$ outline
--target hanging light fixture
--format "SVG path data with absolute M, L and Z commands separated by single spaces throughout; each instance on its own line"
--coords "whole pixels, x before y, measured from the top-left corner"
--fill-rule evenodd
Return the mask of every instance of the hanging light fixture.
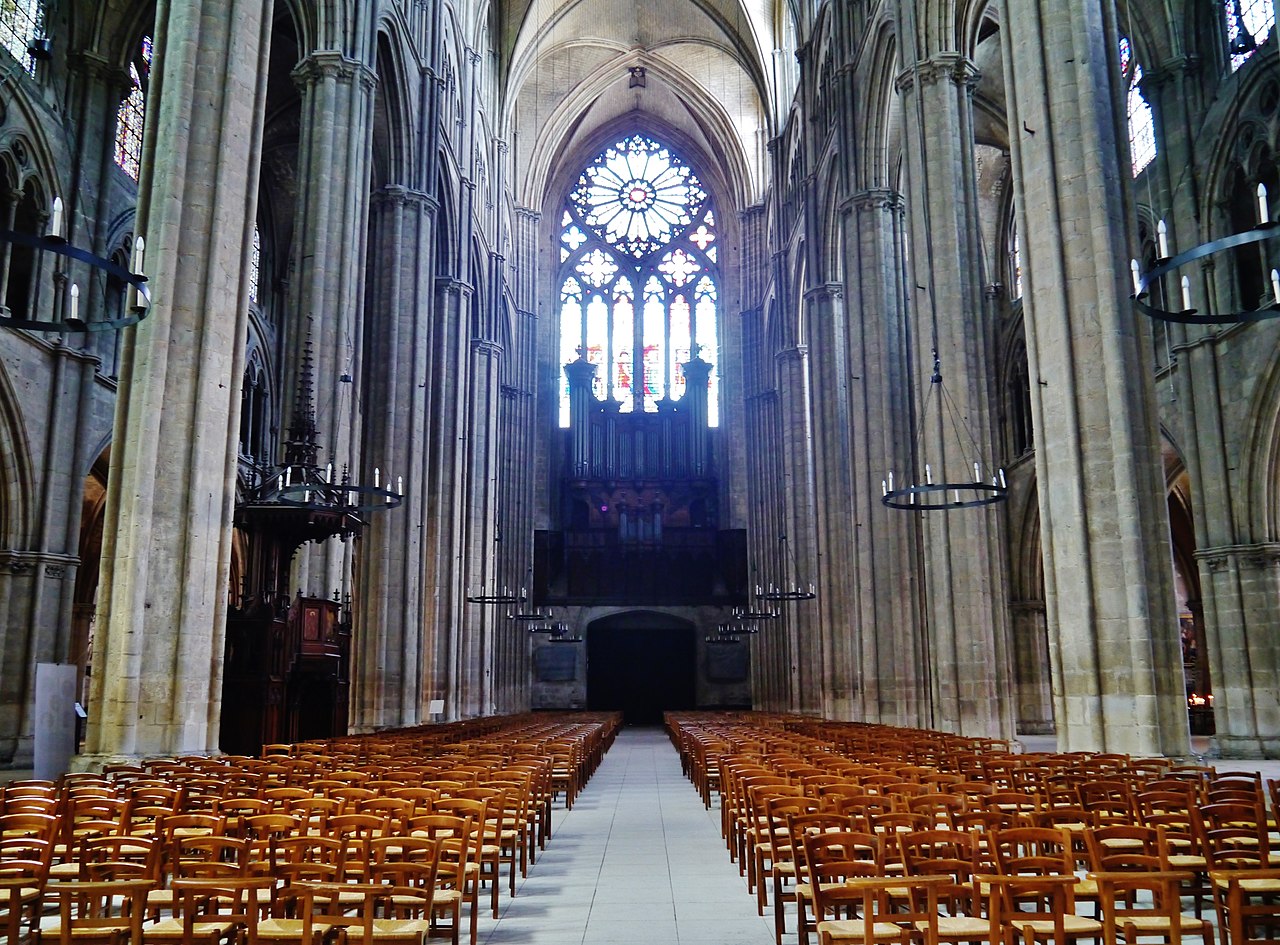
M 930 287 L 917 284 L 917 289 L 926 292 L 929 301 L 932 365 L 930 384 L 915 422 L 916 438 L 911 461 L 912 465 L 902 477 L 895 479 L 895 471 L 890 469 L 881 484 L 883 504 L 890 508 L 921 511 L 942 510 L 948 511 L 985 506 L 1007 499 L 1007 487 L 1004 471 L 985 459 L 976 439 L 944 385 L 939 346 L 939 324 L 936 294 Z M 913 83 L 920 159 L 922 171 L 927 153 L 923 105 L 917 64 Z M 935 267 L 929 200 L 921 200 L 921 218 L 925 247 L 924 263 L 931 276 Z M 949 432 L 960 454 L 969 458 L 962 466 L 963 472 L 957 475 L 954 468 L 948 468 L 943 447 Z M 939 455 L 931 461 L 924 451 L 924 433 L 932 427 L 940 427 Z M 938 463 L 938 482 L 934 481 L 934 461 Z M 931 410 L 936 410 L 938 418 L 931 417 Z M 917 464 L 924 466 L 922 478 Z M 970 467 L 974 478 L 967 478 Z
M 921 511 L 966 509 L 993 504 L 1007 499 L 1007 484 L 1003 468 L 994 469 L 976 457 L 972 465 L 973 479 L 963 476 L 947 478 L 945 463 L 939 465 L 939 481 L 935 483 L 933 467 L 923 451 L 923 434 L 930 424 L 931 407 L 942 415 L 945 435 L 948 420 L 953 438 L 972 456 L 981 457 L 981 451 L 976 439 L 961 417 L 957 407 L 944 386 L 940 358 L 935 347 L 933 354 L 933 371 L 929 389 L 919 416 L 916 446 L 912 453 L 924 466 L 923 480 L 909 469 L 905 477 L 896 478 L 893 469 L 882 482 L 882 503 L 890 508 Z M 985 479 L 986 472 L 992 472 L 990 482 Z
M 759 601 L 777 602 L 813 600 L 816 596 L 816 588 L 812 582 L 806 582 L 800 577 L 798 561 L 788 544 L 786 533 L 779 536 L 780 551 L 779 558 L 782 564 L 783 573 L 779 582 L 765 585 L 756 585 L 754 597 Z
M 65 334 L 116 331 L 141 322 L 150 311 L 151 301 L 144 269 L 145 240 L 139 235 L 135 240 L 129 269 L 69 243 L 66 238 L 66 217 L 62 199 L 56 196 L 52 203 L 48 232 L 42 236 L 0 228 L 0 242 L 26 247 L 40 253 L 51 253 L 86 264 L 98 272 L 115 278 L 128 287 L 128 300 L 123 313 L 116 317 L 91 317 L 80 308 L 80 286 L 74 282 L 69 283 L 63 307 L 63 317 L 53 320 L 17 317 L 0 308 L 0 327 Z
M 748 604 L 748 606 L 737 606 L 731 609 L 731 616 L 738 621 L 757 621 L 774 620 L 780 617 L 780 611 L 769 609 L 762 609 L 755 605 Z
M 1137 258 L 1130 261 L 1134 292 L 1132 297 L 1135 310 L 1153 319 L 1174 323 L 1196 325 L 1225 325 L 1260 321 L 1280 317 L 1280 270 L 1273 268 L 1269 272 L 1272 302 L 1256 309 L 1233 312 L 1202 314 L 1192 306 L 1190 277 L 1182 276 L 1179 280 L 1181 310 L 1173 311 L 1149 302 L 1149 288 L 1164 276 L 1176 272 L 1188 263 L 1255 243 L 1265 242 L 1280 236 L 1280 221 L 1270 221 L 1267 190 L 1264 184 L 1258 183 L 1256 193 L 1259 222 L 1251 229 L 1207 242 L 1171 257 L 1164 231 L 1164 220 L 1159 221 L 1157 257 L 1152 268 L 1143 274 Z
M 403 498 L 403 478 L 397 476 L 394 490 L 390 474 L 383 482 L 380 469 L 375 467 L 373 485 L 356 483 L 345 466 L 336 478 L 332 462 L 321 468 L 318 463 L 319 435 L 315 421 L 312 342 L 309 334 L 304 347 L 297 393 L 285 448 L 284 460 L 281 464 L 258 469 L 258 482 L 237 506 L 237 518 L 278 518 L 282 513 L 297 517 L 297 509 L 305 512 L 309 540 L 318 540 L 335 535 L 343 538 L 360 532 L 368 515 L 399 507 Z
M 1151 303 L 1149 289 L 1170 274 L 1177 273 L 1190 263 L 1213 256 L 1235 251 L 1244 246 L 1267 242 L 1280 236 L 1280 221 L 1271 220 L 1266 184 L 1259 182 L 1254 192 L 1256 200 L 1256 223 L 1251 228 L 1197 245 L 1176 255 L 1172 254 L 1165 220 L 1159 220 L 1156 229 L 1156 257 L 1151 269 L 1144 272 L 1137 258 L 1129 260 L 1133 286 L 1132 304 L 1137 312 L 1156 320 L 1180 324 L 1213 326 L 1255 322 L 1280 317 L 1280 270 L 1270 268 L 1271 302 L 1248 310 L 1202 314 L 1192 305 L 1191 278 L 1184 274 L 1177 279 L 1178 293 L 1165 293 L 1166 298 L 1175 294 L 1182 308 L 1175 310 Z M 1258 43 L 1246 25 L 1241 0 L 1231 0 L 1229 12 L 1237 30 L 1228 45 L 1228 53 L 1232 58 L 1252 55 L 1258 48 Z M 1236 82 L 1233 94 L 1235 110 L 1239 110 L 1240 83 Z M 1151 179 L 1147 177 L 1148 201 L 1150 205 Z
M 568 625 L 562 621 L 556 621 L 552 622 L 548 620 L 547 622 L 535 624 L 529 628 L 531 633 L 545 635 L 548 643 L 575 643 L 582 642 L 582 637 L 570 635 Z

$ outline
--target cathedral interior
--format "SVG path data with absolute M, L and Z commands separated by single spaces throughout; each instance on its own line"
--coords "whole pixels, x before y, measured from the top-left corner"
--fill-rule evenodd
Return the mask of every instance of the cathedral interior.
M 669 710 L 747 708 L 994 737 L 1055 736 L 1058 748 L 1186 757 L 1194 734 L 1218 757 L 1280 757 L 1280 343 L 1280 228 L 1280 71 L 1273 0 L 646 0 L 5 0 L 0 5 L 0 676 L 0 768 L 32 767 L 38 664 L 71 665 L 86 718 L 80 761 L 258 750 L 265 744 L 540 710 L 613 709 L 641 725 Z

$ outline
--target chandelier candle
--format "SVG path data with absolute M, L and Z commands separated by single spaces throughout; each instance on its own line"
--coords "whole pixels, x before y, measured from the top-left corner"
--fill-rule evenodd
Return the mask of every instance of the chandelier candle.
M 1259 183 L 1257 187 L 1258 221 L 1260 225 L 1265 225 L 1269 223 L 1269 213 L 1267 189 L 1263 183 Z
M 53 198 L 51 220 L 47 236 L 57 240 L 65 240 L 64 227 L 64 206 L 60 195 Z

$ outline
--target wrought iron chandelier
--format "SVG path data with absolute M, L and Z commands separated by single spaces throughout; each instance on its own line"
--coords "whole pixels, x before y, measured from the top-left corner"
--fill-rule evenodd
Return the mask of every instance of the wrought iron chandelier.
M 1003 468 L 995 468 L 988 482 L 984 474 L 992 468 L 978 457 L 972 463 L 973 476 L 971 480 L 963 476 L 948 478 L 945 473 L 945 464 L 939 467 L 939 482 L 934 482 L 933 465 L 924 458 L 923 437 L 930 424 L 930 409 L 935 403 L 944 425 L 949 421 L 953 438 L 974 457 L 982 456 L 976 439 L 961 417 L 957 407 L 944 386 L 940 358 L 935 347 L 933 354 L 933 371 L 929 389 L 919 416 L 916 442 L 913 457 L 917 463 L 923 461 L 924 473 L 923 482 L 916 471 L 909 472 L 905 480 L 895 480 L 894 470 L 889 470 L 886 480 L 882 480 L 882 503 L 890 508 L 922 511 L 973 508 L 997 503 L 1007 498 L 1007 484 Z
M 914 417 L 916 435 L 907 475 L 897 483 L 891 468 L 882 482 L 882 504 L 893 509 L 922 511 L 943 510 L 948 511 L 989 505 L 1007 499 L 1007 488 L 1003 470 L 986 461 L 976 439 L 944 385 L 940 355 L 938 303 L 932 280 L 936 267 L 929 199 L 921 200 L 921 219 L 925 250 L 923 260 L 928 279 L 917 279 L 917 289 L 927 294 L 931 339 L 932 373 L 929 386 L 918 415 Z M 927 144 L 918 62 L 913 79 L 920 168 L 926 168 Z M 933 428 L 938 434 L 939 481 L 935 483 L 933 464 L 924 453 L 924 434 Z M 955 462 L 948 468 L 945 444 L 949 432 L 955 442 L 954 450 L 968 459 L 960 464 L 964 472 L 956 475 Z M 915 32 L 914 9 L 911 5 L 911 32 Z M 972 461 L 973 480 L 966 478 Z M 937 411 L 938 417 L 930 417 L 931 408 Z
M 345 466 L 337 479 L 331 462 L 322 469 L 318 463 L 319 444 L 315 420 L 312 343 L 309 337 L 304 348 L 297 395 L 285 447 L 284 462 L 258 470 L 258 481 L 237 508 L 237 516 L 250 512 L 259 517 L 272 514 L 305 515 L 308 540 L 321 540 L 335 535 L 343 539 L 360 532 L 368 515 L 398 507 L 403 500 L 403 478 L 398 476 L 393 491 L 389 474 L 384 485 L 379 468 L 375 468 L 373 485 L 356 483 Z
M 70 244 L 65 237 L 66 223 L 64 207 L 60 197 L 54 197 L 48 232 L 42 236 L 0 228 L 0 241 L 8 245 L 4 257 L 8 259 L 14 245 L 25 247 L 39 253 L 49 253 L 86 264 L 99 273 L 119 280 L 128 289 L 128 300 L 121 314 L 111 317 L 104 313 L 96 318 L 81 310 L 79 284 L 70 281 L 62 306 L 63 317 L 51 320 L 15 316 L 0 305 L 0 327 L 65 334 L 116 331 L 140 322 L 149 314 L 151 303 L 144 267 L 145 241 L 140 235 L 135 239 L 129 268 Z
M 1271 219 L 1266 185 L 1259 181 L 1255 191 L 1257 213 L 1256 224 L 1249 229 L 1202 243 L 1175 255 L 1171 253 L 1166 222 L 1161 218 L 1156 227 L 1156 258 L 1150 270 L 1144 273 L 1137 258 L 1130 261 L 1133 289 L 1132 299 L 1135 310 L 1153 319 L 1178 324 L 1213 326 L 1255 322 L 1280 317 L 1280 270 L 1270 267 L 1271 302 L 1248 310 L 1202 314 L 1192 305 L 1191 278 L 1185 275 L 1179 276 L 1177 297 L 1182 308 L 1173 310 L 1151 302 L 1151 287 L 1162 283 L 1163 278 L 1198 260 L 1238 250 L 1242 247 L 1270 241 L 1280 236 L 1280 222 Z M 1241 0 L 1230 0 L 1230 14 L 1236 30 L 1228 45 L 1229 57 L 1248 56 L 1257 51 L 1258 43 L 1246 24 Z M 1166 300 L 1174 293 L 1162 293 Z
M 779 535 L 780 552 L 778 557 L 781 563 L 783 573 L 778 583 L 756 584 L 754 596 L 757 601 L 776 602 L 813 600 L 816 596 L 816 588 L 812 582 L 807 582 L 800 576 L 798 560 L 788 544 L 786 533 Z M 774 619 L 774 615 L 759 619 Z

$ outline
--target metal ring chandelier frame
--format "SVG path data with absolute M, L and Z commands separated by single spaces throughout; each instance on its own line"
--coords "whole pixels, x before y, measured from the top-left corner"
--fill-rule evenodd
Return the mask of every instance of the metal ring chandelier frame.
M 970 482 L 945 483 L 918 485 L 901 488 L 882 496 L 882 504 L 891 508 L 907 510 L 941 510 L 977 507 L 999 503 L 1007 499 L 1007 489 L 999 485 L 974 481 Z M 974 498 L 955 498 L 969 492 L 974 493 Z M 911 501 L 916 496 L 923 497 L 918 501 Z M 936 494 L 939 498 L 923 499 Z M 951 493 L 951 499 L 947 499 L 947 493 Z
M 84 321 L 77 319 L 62 319 L 51 321 L 0 316 L 0 326 L 13 329 L 53 332 L 64 334 L 87 332 L 115 331 L 141 322 L 150 312 L 151 300 L 147 286 L 148 278 L 141 273 L 134 273 L 110 260 L 74 246 L 57 236 L 38 236 L 0 228 L 0 241 L 21 245 L 35 250 L 49 252 L 82 262 L 119 279 L 137 292 L 138 302 L 124 315 L 117 318 L 94 321 Z
M 1179 269 L 1188 263 L 1246 245 L 1263 242 L 1280 237 L 1280 220 L 1257 225 L 1251 229 L 1204 243 L 1169 258 L 1158 258 L 1151 271 L 1135 276 L 1135 293 L 1132 297 L 1135 309 L 1141 313 L 1155 319 L 1174 323 L 1196 325 L 1226 325 L 1259 321 L 1280 317 L 1280 299 L 1271 305 L 1253 311 L 1200 315 L 1195 307 L 1176 312 L 1154 306 L 1145 301 L 1150 286 L 1164 276 Z
M 298 483 L 283 487 L 278 493 L 277 500 L 280 504 L 297 507 L 321 506 L 328 508 L 339 508 L 352 512 L 373 512 L 394 509 L 402 503 L 403 495 L 388 489 L 348 483 Z

